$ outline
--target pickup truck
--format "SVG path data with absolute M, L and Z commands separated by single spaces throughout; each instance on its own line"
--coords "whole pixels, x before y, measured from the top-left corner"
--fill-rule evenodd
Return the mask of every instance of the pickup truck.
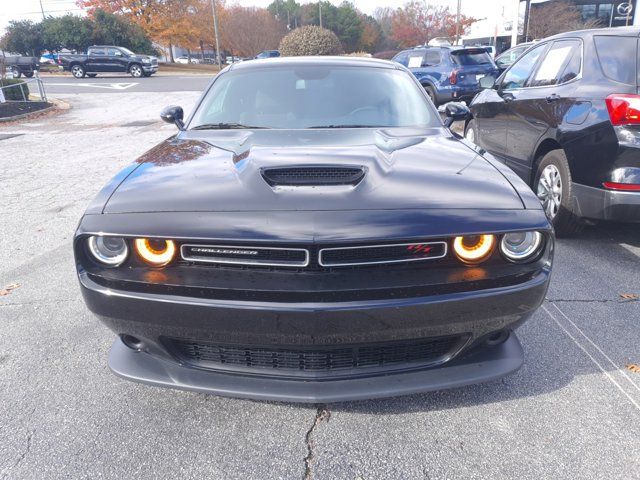
M 136 54 L 123 47 L 95 45 L 88 48 L 87 54 L 60 54 L 58 58 L 58 66 L 65 71 L 70 71 L 74 77 L 80 79 L 86 76 L 94 77 L 99 73 L 116 72 L 125 72 L 136 78 L 144 77 L 148 77 L 157 72 L 158 68 L 158 59 L 152 56 Z
M 0 63 L 4 63 L 7 71 L 11 71 L 14 78 L 18 78 L 22 75 L 28 78 L 34 77 L 34 72 L 39 69 L 40 64 L 38 57 L 12 56 L 6 56 L 4 57 L 0 55 Z

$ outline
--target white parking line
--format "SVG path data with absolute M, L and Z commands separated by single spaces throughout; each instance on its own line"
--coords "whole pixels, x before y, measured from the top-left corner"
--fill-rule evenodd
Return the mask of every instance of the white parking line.
M 640 248 L 630 245 L 623 243 L 618 244 L 630 252 L 639 257 L 640 257 Z
M 108 84 L 94 83 L 52 83 L 46 82 L 44 86 L 76 86 L 94 88 L 101 88 L 117 90 L 124 90 L 132 87 L 139 84 L 134 82 L 132 83 L 112 83 Z
M 561 323 L 546 307 L 544 304 L 542 308 L 549 316 L 565 333 L 590 359 L 618 390 L 640 411 L 640 405 L 622 385 L 616 381 L 613 377 L 598 361 Z M 621 373 L 637 388 L 639 387 L 633 382 L 622 372 Z M 575 324 L 569 320 L 559 309 L 557 310 L 575 326 Z M 614 364 L 616 371 L 620 372 L 619 367 Z M 554 303 L 554 307 L 558 307 Z M 598 348 L 601 353 L 602 351 Z M 582 333 L 580 329 L 578 330 Z

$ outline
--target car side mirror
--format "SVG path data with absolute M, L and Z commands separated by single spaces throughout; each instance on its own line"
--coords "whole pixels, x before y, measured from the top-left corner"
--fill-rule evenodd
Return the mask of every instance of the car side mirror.
M 468 107 L 462 103 L 452 102 L 448 102 L 445 107 L 445 112 L 446 118 L 443 124 L 447 127 L 450 127 L 454 122 L 459 121 L 464 121 L 471 118 L 471 113 Z
M 160 115 L 161 119 L 167 123 L 172 123 L 176 125 L 180 131 L 185 130 L 185 126 L 183 121 L 184 113 L 182 107 L 178 106 L 168 106 L 162 111 Z
M 491 89 L 494 87 L 496 79 L 492 76 L 486 76 L 482 78 L 481 78 L 479 82 L 479 86 L 483 89 Z

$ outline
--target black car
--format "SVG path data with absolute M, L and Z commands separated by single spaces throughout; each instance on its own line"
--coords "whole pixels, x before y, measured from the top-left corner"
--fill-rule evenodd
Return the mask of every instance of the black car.
M 322 402 L 386 396 L 452 387 L 497 378 L 519 368 L 524 352 L 513 332 L 541 305 L 549 282 L 554 241 L 552 229 L 537 198 L 515 174 L 446 129 L 423 89 L 407 69 L 389 61 L 335 57 L 300 57 L 249 61 L 228 67 L 214 79 L 185 123 L 180 106 L 164 109 L 163 120 L 176 123 L 180 131 L 142 156 L 114 178 L 88 207 L 75 234 L 74 251 L 81 288 L 87 306 L 118 335 L 109 357 L 109 366 L 119 376 L 144 383 L 240 397 L 307 402 Z M 448 106 L 452 118 L 469 113 L 465 106 Z
M 70 71 L 75 78 L 95 77 L 100 73 L 129 73 L 133 78 L 149 77 L 158 71 L 158 61 L 156 57 L 145 55 L 136 54 L 125 47 L 97 45 L 89 47 L 86 54 L 60 54 L 58 58 L 58 66 L 65 71 Z
M 486 88 L 471 103 L 473 118 L 466 126 L 466 137 L 508 165 L 537 193 L 559 235 L 575 234 L 582 228 L 585 219 L 640 222 L 640 101 L 637 64 L 639 27 L 629 27 L 571 32 L 548 38 L 532 47 L 495 81 L 487 78 L 482 82 Z

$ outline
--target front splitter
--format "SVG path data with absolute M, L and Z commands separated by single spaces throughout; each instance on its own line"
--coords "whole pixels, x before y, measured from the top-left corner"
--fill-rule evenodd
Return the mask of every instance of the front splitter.
M 523 349 L 514 333 L 500 345 L 477 350 L 438 367 L 402 373 L 335 380 L 310 381 L 285 379 L 274 377 L 238 375 L 190 368 L 129 348 L 118 338 L 112 347 L 109 356 L 109 367 L 117 375 L 128 380 L 155 386 L 166 387 L 231 397 L 286 402 L 315 403 L 325 403 L 360 400 L 406 395 L 452 388 L 494 380 L 517 370 L 523 363 Z

